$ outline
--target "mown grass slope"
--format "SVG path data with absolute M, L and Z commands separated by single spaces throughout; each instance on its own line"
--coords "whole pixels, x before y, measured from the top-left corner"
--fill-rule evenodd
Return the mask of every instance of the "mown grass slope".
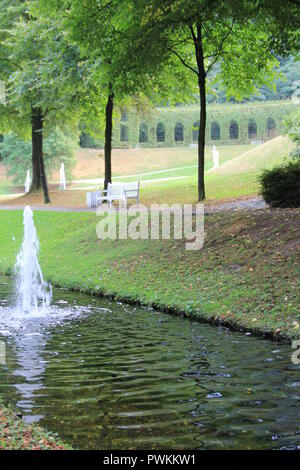
M 99 240 L 96 235 L 97 216 L 90 213 L 55 213 L 35 212 L 35 220 L 41 243 L 41 264 L 46 278 L 57 285 L 110 296 L 117 298 L 137 301 L 163 309 L 171 309 L 211 321 L 217 321 L 261 331 L 266 331 L 275 336 L 300 337 L 299 273 L 300 223 L 299 210 L 270 211 L 264 210 L 251 212 L 223 213 L 206 217 L 205 224 L 206 238 L 204 248 L 199 251 L 185 251 L 185 240 Z M 18 211 L 0 211 L 0 273 L 11 273 L 22 238 L 22 213 Z

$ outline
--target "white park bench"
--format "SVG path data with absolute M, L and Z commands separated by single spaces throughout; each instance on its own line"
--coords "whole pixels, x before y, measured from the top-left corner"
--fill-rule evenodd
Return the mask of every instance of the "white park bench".
M 139 182 L 121 183 L 122 182 L 114 183 L 109 183 L 107 190 L 97 191 L 92 192 L 87 194 L 87 205 L 90 209 L 101 205 L 103 201 L 107 201 L 111 209 L 112 205 L 112 201 L 122 201 L 125 209 L 127 206 L 127 199 L 135 199 L 137 205 L 139 202 L 139 196 L 140 182 Z

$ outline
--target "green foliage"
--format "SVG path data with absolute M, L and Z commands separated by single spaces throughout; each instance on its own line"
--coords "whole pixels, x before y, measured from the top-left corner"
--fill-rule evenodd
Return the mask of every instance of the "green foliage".
M 288 115 L 284 121 L 285 132 L 289 135 L 290 139 L 295 143 L 295 148 L 291 151 L 291 156 L 296 158 L 300 158 L 300 111 L 299 107 L 296 111 Z
M 300 207 L 300 159 L 274 168 L 270 170 L 265 170 L 260 177 L 261 193 L 265 201 L 273 207 Z
M 83 148 L 101 148 L 103 147 L 103 143 L 101 143 L 99 139 L 97 139 L 90 135 L 84 132 L 81 132 L 80 137 L 80 147 Z
M 60 17 L 52 18 L 41 15 L 38 2 L 34 1 L 17 2 L 0 13 L 0 27 L 7 25 L 5 32 L 1 31 L 0 36 L 2 57 L 0 61 L 0 71 L 1 79 L 6 81 L 6 106 L 0 105 L 0 124 L 2 132 L 13 132 L 28 141 L 31 134 L 31 116 L 32 108 L 40 108 L 43 114 L 44 124 L 46 131 L 63 124 L 68 121 L 69 126 L 78 124 L 81 109 L 78 97 L 80 87 L 84 88 L 84 77 L 87 72 L 80 62 L 78 47 L 72 44 L 64 30 Z
M 239 100 L 249 97 L 257 92 L 261 86 L 267 85 L 272 88 L 275 75 L 274 66 L 278 64 L 277 57 L 280 52 L 294 52 L 299 36 L 294 30 L 298 23 L 297 7 L 288 0 L 289 8 L 285 8 L 280 2 L 274 0 L 272 5 L 267 1 L 252 1 L 242 2 L 235 0 L 229 0 L 225 2 L 207 2 L 199 0 L 179 0 L 175 2 L 171 0 L 143 0 L 134 6 L 131 20 L 127 26 L 127 34 L 131 34 L 131 46 L 128 54 L 132 56 L 143 56 L 144 66 L 148 66 L 150 70 L 156 69 L 170 59 L 170 55 L 174 55 L 180 65 L 184 65 L 191 72 L 203 74 L 199 68 L 199 45 L 203 50 L 204 68 L 208 89 L 216 80 L 225 88 L 227 98 L 233 97 Z
M 65 444 L 59 439 L 57 435 L 47 431 L 39 426 L 35 423 L 30 425 L 26 424 L 22 419 L 16 409 L 11 406 L 7 406 L 0 400 L 0 450 L 12 450 L 16 451 L 33 450 L 72 450 L 71 446 Z
M 54 171 L 59 169 L 62 161 L 65 165 L 66 174 L 70 176 L 72 168 L 76 162 L 74 154 L 77 144 L 78 138 L 75 134 L 69 133 L 63 133 L 59 128 L 55 128 L 44 141 L 44 155 L 46 170 L 50 174 Z M 12 133 L 5 136 L 3 141 L 0 145 L 0 152 L 3 158 L 3 163 L 8 169 L 8 175 L 13 177 L 15 183 L 23 184 L 25 179 L 27 170 L 31 168 L 32 148 L 31 141 L 22 141 L 17 135 Z
M 255 93 L 250 97 L 242 101 L 260 101 L 279 100 L 283 100 L 296 97 L 300 95 L 300 61 L 291 56 L 286 58 L 279 58 L 279 66 L 274 69 L 275 76 L 277 77 L 274 82 L 272 87 L 264 85 L 265 86 L 258 87 L 258 93 Z M 221 104 L 226 102 L 226 90 L 225 90 L 221 80 L 214 79 L 210 84 L 207 99 L 209 103 L 217 103 Z M 216 66 L 217 73 L 219 73 L 220 67 Z M 236 101 L 232 97 L 229 101 Z
M 146 61 L 142 49 L 136 56 L 130 53 L 132 39 L 129 32 L 137 6 L 134 1 L 116 0 L 109 1 L 89 0 L 82 2 L 81 0 L 65 1 L 50 0 L 50 4 L 54 5 L 57 11 L 62 11 L 62 4 L 65 8 L 65 28 L 69 31 L 72 38 L 80 47 L 83 55 L 93 61 L 95 65 L 93 72 L 93 86 L 97 88 L 99 94 L 107 92 L 109 82 L 114 92 L 116 105 L 122 106 L 122 101 L 127 100 L 128 96 L 137 97 L 141 94 L 156 99 L 166 99 L 170 97 L 174 100 L 192 98 L 192 89 L 190 77 L 173 57 L 157 67 L 152 66 L 151 70 L 146 65 Z

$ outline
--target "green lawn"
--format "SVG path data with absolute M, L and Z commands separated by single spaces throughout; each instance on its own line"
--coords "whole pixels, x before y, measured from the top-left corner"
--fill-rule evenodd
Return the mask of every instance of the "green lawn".
M 173 150 L 174 158 L 168 164 L 168 168 L 165 168 L 164 155 L 163 149 L 161 149 L 161 157 L 160 164 L 161 168 L 157 168 L 153 172 L 148 170 L 145 175 L 140 171 L 138 179 L 141 181 L 149 179 L 156 179 L 169 177 L 188 176 L 194 176 L 197 170 L 197 149 L 193 148 L 178 149 L 174 148 Z M 229 145 L 218 147 L 220 163 L 221 166 L 228 161 L 258 146 L 256 145 Z M 206 171 L 212 168 L 213 164 L 212 155 L 212 147 L 206 147 L 205 152 L 205 169 Z M 137 176 L 131 176 L 128 175 L 124 176 L 116 176 L 115 179 L 124 179 L 125 181 L 136 180 Z M 137 158 L 142 158 L 142 156 L 137 156 Z M 168 149 L 169 153 L 172 149 Z
M 237 145 L 218 147 L 220 154 L 220 168 L 212 171 L 212 156 L 210 148 L 206 148 L 206 196 L 208 201 L 220 200 L 257 195 L 259 191 L 258 177 L 263 169 L 272 167 L 288 158 L 291 145 L 287 137 L 280 136 L 262 145 Z M 197 201 L 197 164 L 192 164 L 196 159 L 195 149 L 166 149 L 170 158 L 169 151 L 174 150 L 174 161 L 169 163 L 170 169 L 161 171 L 165 163 L 162 157 L 161 167 L 152 172 L 131 176 L 114 177 L 113 181 L 134 181 L 138 179 L 142 182 L 141 193 L 141 202 L 147 205 L 154 203 L 193 203 Z M 166 182 L 165 178 L 176 178 Z M 184 163 L 189 165 L 181 167 L 179 165 Z M 148 184 L 145 180 L 151 180 Z M 89 185 L 82 183 L 85 187 Z
M 192 176 L 196 174 L 197 170 L 197 148 L 179 147 L 177 148 L 148 148 L 135 150 L 131 149 L 114 149 L 112 154 L 113 180 L 136 181 L 138 178 L 140 181 L 182 176 Z M 86 176 L 79 176 L 75 167 L 74 174 L 74 180 L 83 179 L 82 183 L 78 183 L 73 187 L 89 186 L 84 181 L 85 178 L 89 179 L 98 177 L 97 172 L 93 175 L 89 174 L 89 165 L 95 165 L 95 157 L 93 152 L 91 155 L 88 149 L 85 153 L 83 148 L 77 155 L 78 160 L 78 164 L 83 165 L 83 159 L 86 158 L 86 162 L 85 166 L 87 170 Z M 229 145 L 225 146 L 218 146 L 220 157 L 220 164 L 224 164 L 228 161 L 257 146 L 251 145 Z M 206 147 L 205 156 L 206 160 L 205 169 L 208 170 L 213 166 L 212 155 L 212 147 Z M 99 167 L 99 157 L 96 161 Z M 103 173 L 99 176 L 103 177 Z
M 248 328 L 267 331 L 276 336 L 300 337 L 299 280 L 299 257 L 297 246 L 300 236 L 299 210 L 270 212 L 266 210 L 249 213 L 219 214 L 207 217 L 205 221 L 206 239 L 204 248 L 199 251 L 186 251 L 184 241 L 114 240 L 98 240 L 95 233 L 97 217 L 90 213 L 55 213 L 35 212 L 35 220 L 41 243 L 41 264 L 46 278 L 57 285 L 112 296 L 119 299 L 137 301 L 163 309 L 171 309 L 211 321 L 220 321 Z M 22 237 L 22 213 L 18 211 L 0 211 L 0 272 L 11 274 Z
M 195 203 L 197 199 L 197 180 L 196 149 L 186 148 L 170 149 L 141 149 L 135 153 L 132 149 L 130 155 L 124 154 L 124 161 L 118 153 L 118 167 L 121 173 L 122 167 L 127 170 L 122 177 L 113 177 L 113 181 L 130 181 L 139 179 L 142 183 L 140 202 L 147 205 L 154 203 Z M 257 195 L 259 191 L 258 177 L 264 168 L 269 168 L 281 162 L 288 157 L 291 145 L 287 137 L 280 136 L 262 145 L 236 145 L 219 147 L 220 157 L 220 168 L 212 171 L 212 158 L 211 151 L 207 148 L 205 184 L 206 184 L 206 195 L 208 202 Z M 71 189 L 79 191 L 68 191 L 64 193 L 52 189 L 50 196 L 55 206 L 86 207 L 86 188 L 97 188 L 94 183 L 90 184 L 83 181 L 81 184 L 74 185 Z M 30 196 L 12 201 L 15 204 L 42 204 L 42 196 Z M 0 182 L 0 192 L 4 190 Z M 146 174 L 141 174 L 142 170 Z M 12 204 L 11 200 L 7 203 Z

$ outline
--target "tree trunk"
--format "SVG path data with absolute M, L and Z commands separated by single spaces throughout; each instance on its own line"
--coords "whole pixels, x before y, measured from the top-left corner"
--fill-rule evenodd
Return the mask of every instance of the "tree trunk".
M 113 115 L 114 93 L 112 88 L 112 84 L 110 82 L 109 87 L 109 91 L 108 98 L 106 106 L 106 116 L 105 139 L 104 157 L 105 163 L 105 170 L 104 189 L 106 190 L 108 186 L 108 183 L 111 183 L 111 164 L 112 142 L 112 129 L 113 125 L 112 121 Z
M 195 35 L 193 29 L 192 31 L 195 48 L 198 71 L 198 83 L 200 99 L 200 120 L 198 140 L 198 200 L 201 201 L 205 199 L 205 185 L 204 178 L 205 156 L 205 142 L 206 120 L 206 73 L 205 69 L 203 48 L 202 39 L 202 29 L 201 24 L 197 24 L 197 35 Z
M 40 165 L 40 154 L 42 150 L 42 142 L 39 133 L 41 126 L 38 120 L 35 109 L 32 109 L 31 119 L 32 131 L 32 179 L 30 191 L 39 191 L 41 188 Z
M 200 122 L 198 140 L 198 200 L 201 201 L 205 199 L 205 184 L 204 179 L 205 157 L 205 141 L 206 119 L 206 100 L 205 77 L 199 77 L 198 81 L 199 85 L 200 103 Z
M 44 200 L 45 204 L 50 202 L 48 191 L 47 181 L 45 171 L 43 153 L 43 119 L 42 110 L 39 108 L 32 108 L 32 169 L 33 175 L 31 187 L 31 191 L 43 189 Z

